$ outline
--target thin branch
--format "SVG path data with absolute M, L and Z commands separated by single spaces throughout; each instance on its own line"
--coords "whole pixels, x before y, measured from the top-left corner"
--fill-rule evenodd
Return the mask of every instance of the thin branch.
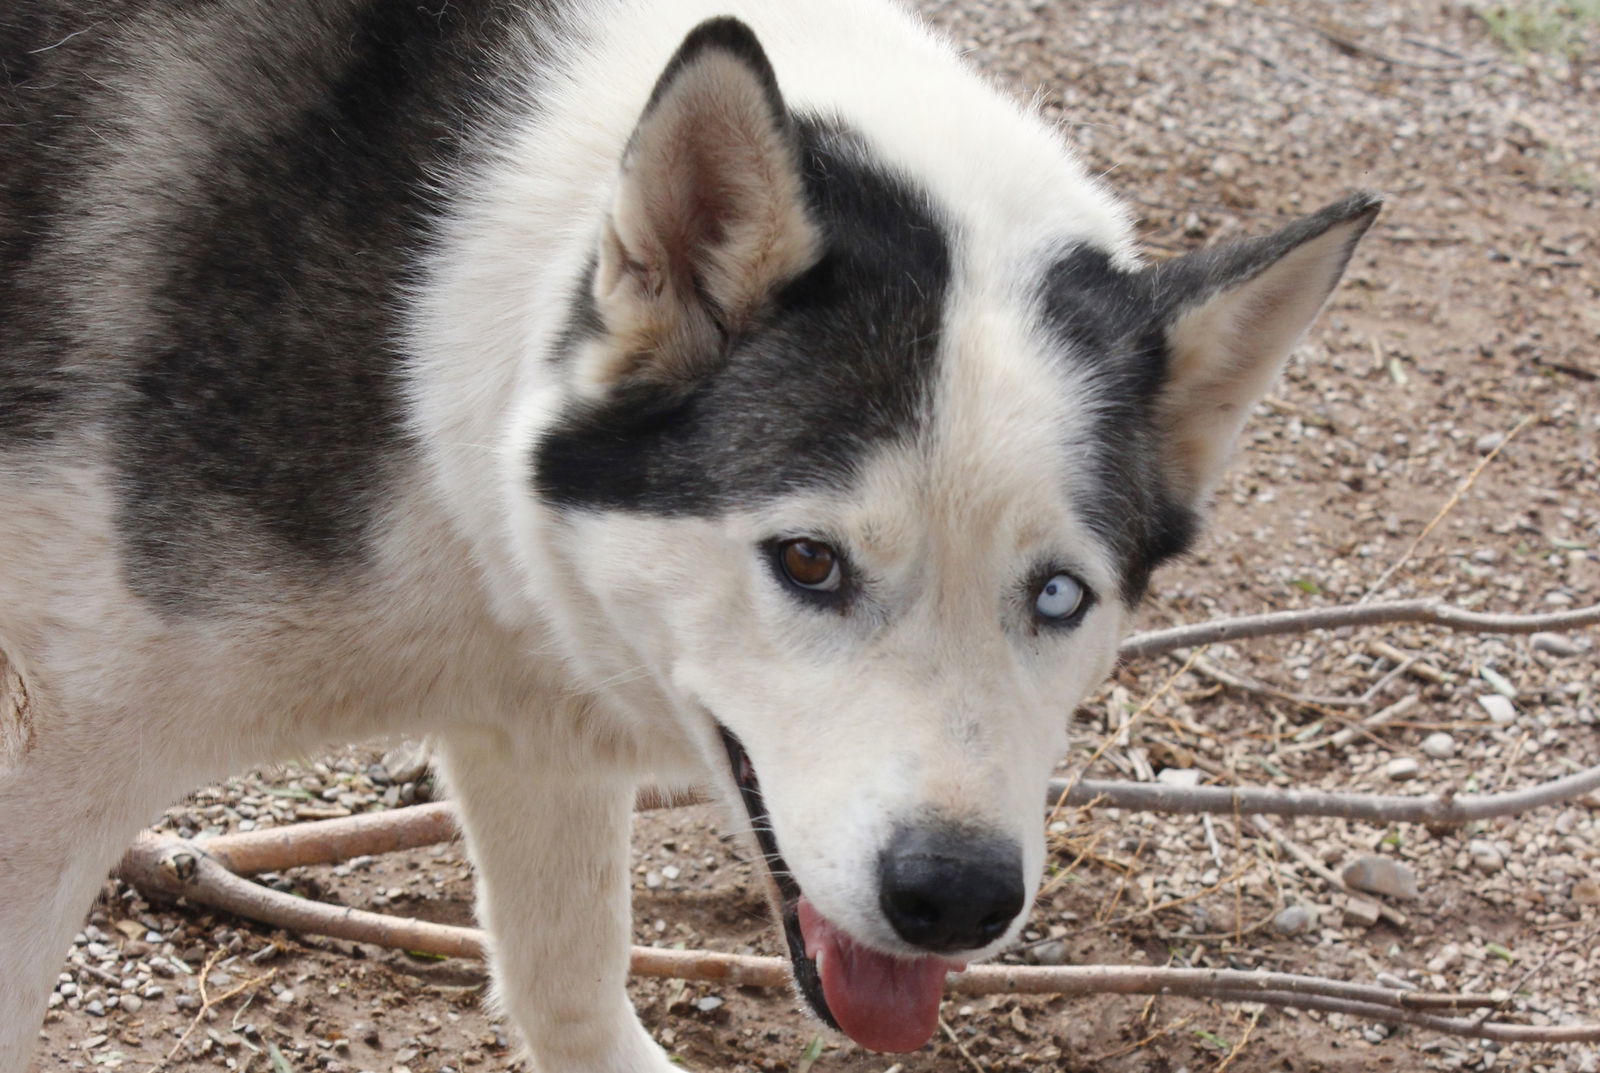
M 1521 790 L 1490 794 L 1457 796 L 1452 794 L 1407 796 L 1235 787 L 1181 787 L 1158 783 L 1144 783 L 1081 781 L 1069 796 L 1069 804 L 1088 804 L 1098 798 L 1100 804 L 1139 811 L 1332 817 L 1381 823 L 1412 822 L 1437 827 L 1457 826 L 1476 820 L 1514 814 L 1576 798 L 1600 788 L 1600 765 Z
M 1481 795 L 1385 795 L 1224 786 L 1181 787 L 1162 783 L 1060 779 L 1050 780 L 1045 797 L 1045 805 L 1098 806 L 1131 810 L 1187 814 L 1319 816 L 1383 823 L 1412 822 L 1443 828 L 1513 814 L 1577 798 L 1600 788 L 1600 765 L 1521 790 Z M 207 856 L 232 873 L 243 875 L 342 861 L 351 857 L 415 848 L 455 839 L 459 835 L 451 803 L 442 802 L 216 837 L 204 843 Z M 663 807 L 703 803 L 710 799 L 701 794 L 639 795 L 644 807 Z
M 458 839 L 460 832 L 451 803 L 435 802 L 329 820 L 300 823 L 221 836 L 206 842 L 207 853 L 229 870 L 241 875 L 280 871 L 294 867 L 337 863 L 355 857 L 412 849 Z M 698 792 L 673 792 L 650 787 L 640 791 L 635 805 L 640 811 L 687 806 L 706 802 L 707 798 Z
M 1167 628 L 1133 635 L 1121 644 L 1118 655 L 1127 661 L 1200 645 L 1332 628 L 1409 622 L 1434 625 L 1457 631 L 1512 634 L 1575 629 L 1600 624 L 1600 605 L 1544 614 L 1506 614 L 1475 612 L 1431 599 L 1408 600 L 1266 613 Z
M 124 855 L 117 874 L 142 892 L 186 898 L 288 930 L 454 957 L 483 958 L 483 933 L 473 929 L 432 923 L 321 903 L 279 892 L 234 874 L 209 850 L 211 845 L 145 835 Z
M 1272 697 L 1309 708 L 1363 708 L 1368 706 L 1398 677 L 1409 669 L 1409 662 L 1402 663 L 1391 669 L 1359 696 L 1324 696 L 1289 692 L 1271 684 L 1234 672 L 1206 659 L 1196 659 L 1192 665 L 1195 671 L 1224 686 L 1245 692 Z
M 224 868 L 239 875 L 281 871 L 293 867 L 339 863 L 354 857 L 401 851 L 454 840 L 460 835 L 452 805 L 447 802 L 423 804 L 329 820 L 313 821 L 220 836 L 205 842 L 206 853 Z
M 1456 1034 L 1501 1039 L 1600 1041 L 1600 1025 L 1528 1026 L 1458 1020 L 1420 1012 L 1425 1009 L 1494 1009 L 1505 1001 L 1503 993 L 1440 995 L 1282 973 L 1233 970 L 1151 968 L 1128 966 L 1068 966 L 1034 967 L 989 964 L 949 977 L 946 990 L 954 994 L 1163 994 L 1321 1008 L 1336 1000 L 1342 1011 L 1383 1021 L 1409 1021 Z M 126 855 L 120 871 L 123 877 L 145 892 L 185 897 L 280 927 L 347 940 L 447 956 L 482 958 L 488 946 L 480 930 L 428 923 L 310 901 L 265 888 L 229 872 L 200 845 L 184 840 L 146 836 Z M 780 958 L 634 947 L 629 965 L 633 974 L 695 980 L 733 986 L 786 987 L 789 983 L 788 963 Z
M 1203 997 L 1221 1001 L 1251 1002 L 1339 1013 L 1381 1023 L 1405 1023 L 1427 1028 L 1445 1034 L 1509 1042 L 1600 1042 L 1600 1024 L 1581 1023 L 1558 1026 L 1535 1026 L 1496 1022 L 1479 1023 L 1475 1020 L 1445 1017 L 1420 1011 L 1315 995 L 1279 992 L 1218 991 Z
M 1373 731 L 1399 718 L 1421 702 L 1420 694 L 1411 693 L 1358 722 L 1352 723 L 1329 735 L 1283 746 L 1279 752 L 1287 754 L 1316 750 L 1324 747 L 1343 748 L 1360 737 L 1376 738 Z

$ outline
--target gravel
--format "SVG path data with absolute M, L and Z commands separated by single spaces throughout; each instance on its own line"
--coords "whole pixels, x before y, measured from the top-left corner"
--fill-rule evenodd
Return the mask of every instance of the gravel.
M 1413 870 L 1404 863 L 1388 857 L 1374 856 L 1364 856 L 1347 864 L 1341 874 L 1341 879 L 1354 889 L 1404 900 L 1416 900 L 1420 895 L 1417 879 Z

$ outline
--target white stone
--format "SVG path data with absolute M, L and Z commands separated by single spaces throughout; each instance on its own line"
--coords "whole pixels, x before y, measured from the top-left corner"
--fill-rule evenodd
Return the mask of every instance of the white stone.
M 1429 734 L 1421 743 L 1421 750 L 1429 757 L 1436 760 L 1446 760 L 1452 758 L 1456 751 L 1456 742 L 1451 735 L 1442 731 Z
M 1495 874 L 1502 870 L 1505 862 L 1503 856 L 1493 844 L 1485 840 L 1471 840 L 1468 846 L 1468 852 L 1474 867 L 1486 874 Z
M 1394 781 L 1407 781 L 1416 777 L 1420 771 L 1420 765 L 1416 759 L 1409 757 L 1398 757 L 1388 762 L 1385 768 L 1385 772 L 1388 778 Z
M 1498 694 L 1480 695 L 1477 700 L 1492 721 L 1498 724 L 1507 724 L 1515 721 L 1517 716 L 1516 708 L 1509 699 Z
M 1429 973 L 1443 973 L 1461 964 L 1464 956 L 1461 947 L 1455 943 L 1448 943 L 1441 947 L 1435 957 L 1428 962 L 1426 968 Z

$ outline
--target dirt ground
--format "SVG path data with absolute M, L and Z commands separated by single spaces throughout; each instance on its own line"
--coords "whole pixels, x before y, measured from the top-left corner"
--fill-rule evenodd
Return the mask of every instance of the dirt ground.
M 1600 602 L 1600 21 L 1553 22 L 1548 40 L 1454 0 L 1306 4 L 1285 0 L 951 0 L 921 4 L 986 69 L 1062 123 L 1089 163 L 1132 201 L 1153 257 L 1268 228 L 1361 186 L 1391 198 L 1332 305 L 1256 417 L 1198 554 L 1157 577 L 1144 626 L 1379 596 L 1427 595 L 1483 610 L 1537 612 Z M 1278 827 L 1335 871 L 1364 854 L 1404 863 L 1420 880 L 1419 899 L 1389 902 L 1406 921 L 1366 926 L 1308 869 L 1234 821 L 1064 811 L 1052 827 L 1053 873 L 1015 960 L 1272 968 L 1432 988 L 1516 990 L 1507 1017 L 1536 1025 L 1600 1019 L 1600 796 L 1453 833 L 1328 821 L 1279 821 Z M 1121 731 L 1090 775 L 1142 779 L 1165 767 L 1197 767 L 1209 781 L 1411 792 L 1510 789 L 1600 763 L 1600 644 L 1595 631 L 1529 640 L 1398 626 L 1214 646 L 1184 674 L 1176 657 L 1131 664 L 1073 717 L 1083 759 L 1111 732 Z M 142 898 L 112 882 L 66 965 L 41 1042 L 38 1073 L 79 1068 L 424 1073 L 519 1069 L 508 1030 L 486 1010 L 481 967 L 305 938 Z M 1596 1073 L 1600 1046 L 1481 1043 L 1328 1016 L 1170 998 L 948 1000 L 935 1042 L 901 1059 L 865 1053 L 798 1015 L 790 995 L 643 980 L 633 990 L 646 1024 L 688 1069 L 715 1071 L 962 1073 L 993 1070 L 1280 1073 L 1487 1069 Z M 705 808 L 642 814 L 636 829 L 638 942 L 776 953 L 758 882 Z M 401 803 L 429 793 L 428 779 L 383 767 L 380 746 L 244 776 L 170 810 L 161 827 L 200 834 Z M 458 923 L 471 922 L 470 879 L 458 849 L 447 846 L 274 877 L 308 896 Z M 1414 694 L 1402 717 L 1343 748 L 1295 747 Z M 197 971 L 211 964 L 210 993 L 240 990 L 197 1021 Z M 1273 920 L 1296 905 L 1305 930 L 1286 935 Z M 1515 430 L 1457 501 L 1462 482 Z M 1395 649 L 1419 661 L 1394 676 Z

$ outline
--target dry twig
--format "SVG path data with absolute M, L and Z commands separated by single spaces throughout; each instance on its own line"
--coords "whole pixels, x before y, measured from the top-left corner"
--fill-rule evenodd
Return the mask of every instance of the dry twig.
M 1387 795 L 1222 786 L 1185 787 L 1159 783 L 1061 779 L 1051 780 L 1045 796 L 1046 805 L 1099 806 L 1132 810 L 1190 814 L 1320 816 L 1384 823 L 1413 822 L 1442 828 L 1517 813 L 1582 796 L 1600 788 L 1600 765 L 1521 790 L 1481 795 Z M 222 868 L 241 875 L 341 861 L 350 857 L 424 846 L 454 839 L 458 834 L 452 805 L 442 802 L 212 838 L 205 843 L 205 854 Z M 705 796 L 680 794 L 670 800 L 675 804 L 704 803 Z M 143 841 L 131 851 L 128 861 L 145 852 Z M 640 795 L 648 806 L 662 798 Z
M 1600 1025 L 1532 1026 L 1444 1018 L 1423 1010 L 1496 1008 L 1505 1001 L 1503 994 L 1441 996 L 1283 973 L 1205 969 L 1154 969 L 1126 966 L 1028 967 L 989 964 L 950 977 L 946 988 L 955 994 L 1171 994 L 1332 1010 L 1384 1021 L 1405 1021 L 1460 1035 L 1503 1040 L 1600 1041 Z M 487 948 L 483 933 L 475 929 L 434 924 L 313 902 L 268 889 L 229 872 L 201 846 L 185 840 L 146 836 L 124 857 L 122 877 L 148 893 L 181 896 L 288 929 L 446 956 L 482 958 Z M 629 968 L 634 974 L 697 980 L 732 986 L 787 987 L 788 967 L 782 959 L 706 952 L 634 947 Z M 212 1000 L 218 1002 L 237 993 L 237 989 Z M 240 987 L 256 986 L 265 976 Z
M 1360 737 L 1373 737 L 1372 731 L 1397 719 L 1420 703 L 1421 697 L 1415 693 L 1407 695 L 1357 723 L 1352 724 L 1325 737 L 1284 746 L 1280 751 L 1286 753 L 1310 751 L 1325 747 L 1342 748 Z
M 1243 1051 L 1259 1021 L 1262 1011 L 1258 1009 L 1253 1012 L 1247 1025 L 1239 1041 L 1230 1048 L 1229 1052 L 1216 1068 L 1214 1073 L 1225 1073 L 1225 1071 Z
M 176 1055 L 209 1012 L 217 1005 L 246 991 L 251 990 L 269 981 L 277 973 L 276 969 L 245 981 L 218 995 L 209 995 L 207 987 L 207 979 L 222 952 L 216 950 L 205 962 L 198 976 L 198 985 L 201 1003 L 193 1019 L 166 1057 L 169 1061 Z
M 1265 613 L 1168 628 L 1132 635 L 1120 646 L 1119 655 L 1126 661 L 1199 645 L 1341 627 L 1401 623 L 1430 624 L 1457 631 L 1516 634 L 1575 629 L 1600 624 L 1600 605 L 1546 614 L 1506 614 L 1475 612 L 1431 599 L 1409 600 Z

